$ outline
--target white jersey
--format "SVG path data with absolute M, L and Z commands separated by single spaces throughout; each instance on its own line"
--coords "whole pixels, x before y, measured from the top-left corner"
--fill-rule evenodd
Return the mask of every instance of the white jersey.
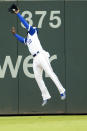
M 43 50 L 43 49 L 40 43 L 40 42 L 39 38 L 38 40 L 37 29 L 33 35 L 31 35 L 28 33 L 27 39 L 26 43 L 31 54 L 33 55 L 37 53 L 39 50 L 39 52 Z

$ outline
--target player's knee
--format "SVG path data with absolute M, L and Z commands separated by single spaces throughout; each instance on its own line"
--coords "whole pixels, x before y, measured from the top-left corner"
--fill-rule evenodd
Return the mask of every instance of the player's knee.
M 35 74 L 35 79 L 37 80 L 41 80 L 42 78 L 42 76 L 38 74 Z
M 48 74 L 50 78 L 53 78 L 55 75 L 55 73 L 53 72 L 51 72 Z

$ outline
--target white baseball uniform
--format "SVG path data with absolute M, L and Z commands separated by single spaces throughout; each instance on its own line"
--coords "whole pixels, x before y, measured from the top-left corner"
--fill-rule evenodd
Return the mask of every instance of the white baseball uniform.
M 49 53 L 44 50 L 43 49 L 38 38 L 37 31 L 35 31 L 34 35 L 31 36 L 28 32 L 28 34 L 26 43 L 30 52 L 32 55 L 36 54 L 35 58 L 34 56 L 33 59 L 33 69 L 35 77 L 36 80 L 41 92 L 43 100 L 50 99 L 51 97 L 43 80 L 42 76 L 43 70 L 44 70 L 53 81 L 58 89 L 60 93 L 61 94 L 65 92 L 65 90 L 61 84 L 58 78 L 55 73 L 54 73 L 49 60 L 49 55 L 50 57 Z M 37 53 L 38 52 L 40 53 Z
M 27 45 L 30 52 L 33 56 L 33 69 L 35 77 L 36 80 L 41 92 L 43 100 L 46 100 L 51 98 L 50 93 L 49 93 L 47 88 L 43 80 L 42 76 L 43 70 L 44 70 L 53 81 L 58 89 L 61 95 L 62 94 L 66 91 L 65 90 L 61 84 L 58 78 L 55 73 L 54 73 L 50 63 L 49 58 L 50 57 L 49 53 L 45 51 L 42 47 L 40 42 L 38 38 L 38 34 L 37 29 L 29 25 L 26 21 L 20 14 L 19 12 L 17 15 L 22 23 L 23 23 L 28 31 L 28 34 L 26 39 L 25 39 L 17 34 L 15 34 L 15 37 L 21 42 L 26 44 Z

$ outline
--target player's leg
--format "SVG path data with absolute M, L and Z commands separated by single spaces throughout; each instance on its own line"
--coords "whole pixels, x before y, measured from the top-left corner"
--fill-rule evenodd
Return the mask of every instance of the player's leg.
M 41 65 L 50 78 L 52 79 L 58 89 L 60 93 L 61 94 L 62 94 L 66 91 L 65 90 L 59 80 L 55 73 L 54 73 L 50 63 L 49 60 L 49 59 L 43 57 L 41 60 L 44 61 L 40 63 L 43 63 Z
M 42 96 L 43 100 L 46 100 L 51 98 L 51 97 L 47 89 L 42 77 L 43 70 L 40 66 L 39 67 L 35 61 L 33 63 L 33 69 L 35 77 L 35 79 L 40 89 Z

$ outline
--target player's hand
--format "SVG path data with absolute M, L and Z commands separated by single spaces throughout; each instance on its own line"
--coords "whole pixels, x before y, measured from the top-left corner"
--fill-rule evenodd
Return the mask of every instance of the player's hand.
M 8 9 L 9 12 L 12 13 L 16 14 L 19 13 L 19 9 L 16 4 L 12 4 Z
M 13 35 L 16 34 L 16 30 L 15 27 L 12 27 L 11 31 Z
M 14 13 L 17 14 L 19 13 L 19 9 L 17 10 L 15 10 Z

